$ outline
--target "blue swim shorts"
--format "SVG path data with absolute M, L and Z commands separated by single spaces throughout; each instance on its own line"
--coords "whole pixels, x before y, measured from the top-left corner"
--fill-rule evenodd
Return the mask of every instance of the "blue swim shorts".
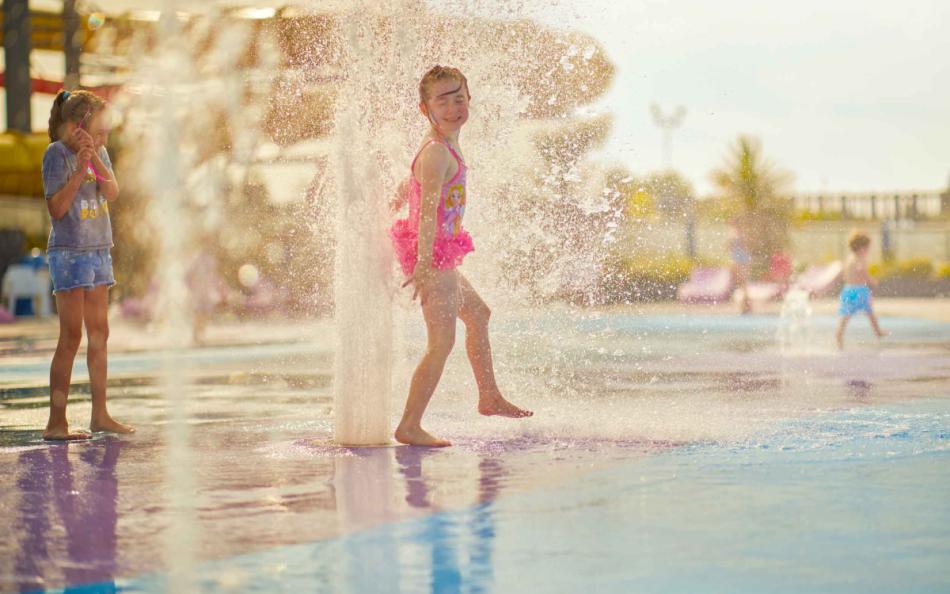
M 870 288 L 863 285 L 845 285 L 841 291 L 840 298 L 839 314 L 845 316 L 850 316 L 862 311 L 870 314 L 872 310 L 871 306 L 872 300 Z
M 78 288 L 84 288 L 88 290 L 100 285 L 112 286 L 116 284 L 113 272 L 112 259 L 109 249 L 87 250 L 56 249 L 48 253 L 49 268 L 53 286 L 53 294 Z

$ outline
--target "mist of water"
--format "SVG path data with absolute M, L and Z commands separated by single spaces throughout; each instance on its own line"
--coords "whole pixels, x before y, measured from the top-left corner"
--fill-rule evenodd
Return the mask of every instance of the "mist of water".
M 471 121 L 462 132 L 461 145 L 471 171 L 467 225 L 476 239 L 476 252 L 466 259 L 465 272 L 494 307 L 522 307 L 543 303 L 568 291 L 589 291 L 596 284 L 599 261 L 620 212 L 604 190 L 603 171 L 584 162 L 584 155 L 604 138 L 610 122 L 576 115 L 573 109 L 601 93 L 612 70 L 593 40 L 515 20 L 490 21 L 481 16 L 439 13 L 414 0 L 383 6 L 367 0 L 336 7 L 330 14 L 319 4 L 294 7 L 302 28 L 282 22 L 260 28 L 211 12 L 162 32 L 135 65 L 125 103 L 118 101 L 127 125 L 129 152 L 147 168 L 155 166 L 146 191 L 162 198 L 151 202 L 143 219 L 150 223 L 161 296 L 160 317 L 195 298 L 185 287 L 189 263 L 204 247 L 201 242 L 227 226 L 237 228 L 220 234 L 226 251 L 235 242 L 234 235 L 259 236 L 252 214 L 260 209 L 259 224 L 266 224 L 265 210 L 242 195 L 243 187 L 270 163 L 281 164 L 282 144 L 314 179 L 308 195 L 315 201 L 305 226 L 313 236 L 298 241 L 326 245 L 333 258 L 314 258 L 311 268 L 331 268 L 335 325 L 334 440 L 349 444 L 378 444 L 390 441 L 390 401 L 405 390 L 409 374 L 401 348 L 406 339 L 394 331 L 393 316 L 418 316 L 406 290 L 399 290 L 387 234 L 389 224 L 398 214 L 386 208 L 428 126 L 418 111 L 418 79 L 434 63 L 457 65 L 467 76 L 473 97 Z M 315 92 L 328 96 L 330 115 L 320 146 L 309 144 L 310 114 L 296 107 L 280 112 L 269 139 L 261 135 L 265 111 Z M 272 35 L 305 52 L 286 63 L 277 58 Z M 178 311 L 184 321 L 172 325 L 172 334 L 188 335 L 189 311 Z M 153 155 L 165 148 L 170 162 L 154 163 Z M 154 132 L 171 128 L 178 134 L 163 139 Z M 233 224 L 241 216 L 253 223 L 247 229 Z
M 783 298 L 776 338 L 782 353 L 787 355 L 807 353 L 814 345 L 814 331 L 812 321 L 812 309 L 809 299 L 808 291 L 792 286 L 786 293 Z
M 568 73 L 586 66 L 599 51 L 592 44 L 582 45 L 568 33 L 551 32 L 546 39 L 523 23 L 466 18 L 464 24 L 432 12 L 419 2 L 408 1 L 383 8 L 372 2 L 354 2 L 352 8 L 336 15 L 335 41 L 341 51 L 332 136 L 334 151 L 333 179 L 324 188 L 330 202 L 336 205 L 335 316 L 338 338 L 335 344 L 335 439 L 341 443 L 370 444 L 390 439 L 388 407 L 393 379 L 399 392 L 405 389 L 409 370 L 403 366 L 393 378 L 393 366 L 403 360 L 393 347 L 393 295 L 400 306 L 408 302 L 407 291 L 398 292 L 390 272 L 393 262 L 386 231 L 394 216 L 385 209 L 397 185 L 409 175 L 409 162 L 428 126 L 418 110 L 418 79 L 435 63 L 457 66 L 466 74 L 473 97 L 471 122 L 462 130 L 460 144 L 471 172 L 467 224 L 476 239 L 476 252 L 466 259 L 465 270 L 482 293 L 511 306 L 521 306 L 559 295 L 568 284 L 574 291 L 596 283 L 598 261 L 615 212 L 603 190 L 602 172 L 583 165 L 583 156 L 604 128 L 604 122 L 572 118 L 546 120 L 543 114 L 568 113 L 580 86 L 558 88 L 550 71 L 540 84 L 525 84 L 530 73 L 551 70 Z
M 142 53 L 134 53 L 131 77 L 112 106 L 122 125 L 120 134 L 128 176 L 121 181 L 130 190 L 126 218 L 139 214 L 133 222 L 136 237 L 147 237 L 156 256 L 152 261 L 137 262 L 137 266 L 150 271 L 156 293 L 152 314 L 153 347 L 162 350 L 161 386 L 166 397 L 165 443 L 169 526 L 165 533 L 165 559 L 171 570 L 167 587 L 170 592 L 196 591 L 198 578 L 193 565 L 199 545 L 194 454 L 191 447 L 194 400 L 198 395 L 190 379 L 195 370 L 187 352 L 192 340 L 196 295 L 188 286 L 189 267 L 198 253 L 215 248 L 205 242 L 227 213 L 224 179 L 244 177 L 257 140 L 257 103 L 243 91 L 247 77 L 254 75 L 238 64 L 250 30 L 236 23 L 215 28 L 216 13 L 186 22 L 178 17 L 180 6 L 176 0 L 166 0 L 153 37 L 133 39 Z M 216 143 L 219 118 L 244 123 L 232 130 L 230 147 L 223 151 Z M 273 70 L 274 54 L 265 42 L 258 44 L 259 74 Z

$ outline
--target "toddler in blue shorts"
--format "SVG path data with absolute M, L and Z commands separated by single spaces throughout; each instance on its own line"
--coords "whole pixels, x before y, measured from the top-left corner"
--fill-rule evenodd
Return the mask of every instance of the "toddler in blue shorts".
M 880 328 L 872 306 L 872 296 L 871 287 L 877 285 L 877 280 L 870 276 L 868 269 L 868 256 L 870 249 L 870 239 L 868 235 L 860 230 L 854 230 L 849 237 L 848 245 L 851 252 L 844 266 L 843 275 L 844 284 L 839 299 L 839 313 L 840 317 L 836 338 L 839 349 L 843 349 L 843 339 L 845 327 L 852 316 L 858 313 L 863 313 L 867 314 L 875 334 L 880 338 L 887 334 Z

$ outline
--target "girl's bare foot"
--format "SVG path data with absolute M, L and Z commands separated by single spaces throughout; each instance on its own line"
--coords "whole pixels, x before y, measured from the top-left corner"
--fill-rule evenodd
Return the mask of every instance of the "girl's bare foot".
M 452 445 L 449 441 L 435 437 L 428 433 L 420 427 L 414 428 L 407 428 L 399 427 L 395 432 L 395 438 L 398 442 L 409 445 L 428 447 L 447 447 Z
M 90 424 L 90 430 L 94 432 L 106 432 L 122 434 L 127 434 L 134 433 L 135 429 L 133 427 L 119 423 L 113 419 L 109 415 L 105 415 L 104 417 L 92 420 Z
M 70 432 L 67 424 L 62 424 L 60 425 L 48 425 L 42 434 L 43 440 L 54 441 L 81 440 L 92 438 L 90 434 L 83 432 Z
M 479 413 L 486 416 L 500 416 L 512 418 L 523 418 L 533 416 L 533 412 L 516 406 L 508 401 L 499 393 L 493 394 L 484 394 L 479 396 L 478 411 Z

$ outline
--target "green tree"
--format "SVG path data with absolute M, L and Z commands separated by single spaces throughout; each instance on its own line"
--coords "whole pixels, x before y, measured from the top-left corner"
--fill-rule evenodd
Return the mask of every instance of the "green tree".
M 788 190 L 792 180 L 790 173 L 777 167 L 763 156 L 761 142 L 750 136 L 740 136 L 730 149 L 723 166 L 711 172 L 712 180 L 726 198 L 733 201 L 747 212 L 752 212 L 770 209 L 785 205 L 781 195 Z
M 692 186 L 682 175 L 675 171 L 670 170 L 648 174 L 637 182 L 638 192 L 648 194 L 651 202 L 655 207 L 658 213 L 669 218 L 683 218 L 691 211 L 694 201 L 694 194 Z
M 792 213 L 791 202 L 787 196 L 793 178 L 791 173 L 778 167 L 764 157 L 760 141 L 750 136 L 740 136 L 730 148 L 723 165 L 711 173 L 712 180 L 720 192 L 721 212 L 730 214 L 731 222 L 737 226 L 753 259 L 752 272 L 754 276 L 760 276 L 768 270 L 770 257 L 774 254 L 789 249 L 789 229 Z

